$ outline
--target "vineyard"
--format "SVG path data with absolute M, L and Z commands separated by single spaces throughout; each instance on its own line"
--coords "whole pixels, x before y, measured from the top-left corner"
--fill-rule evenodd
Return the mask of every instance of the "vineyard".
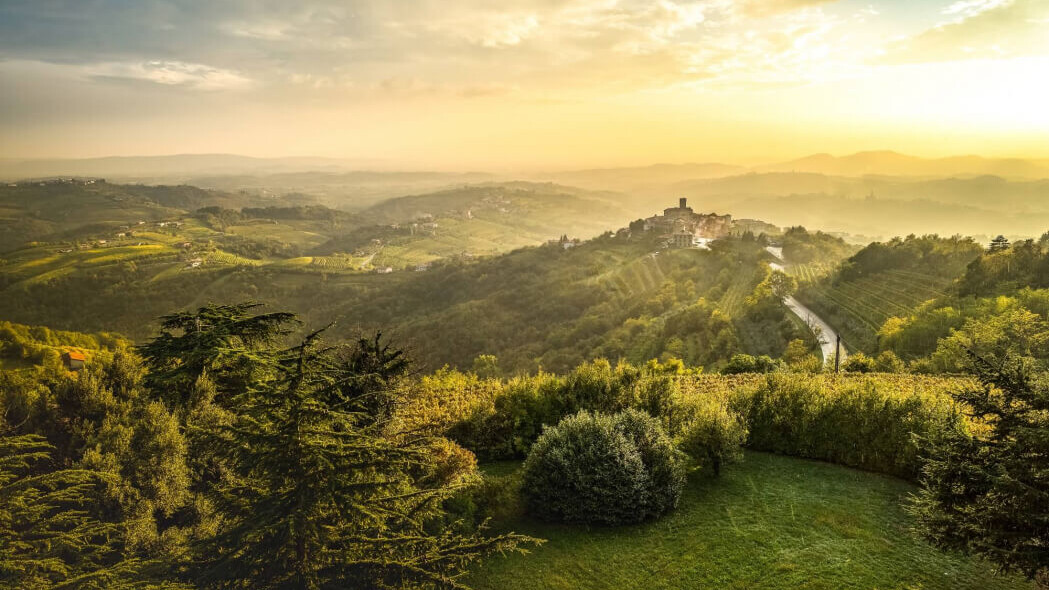
M 791 264 L 786 267 L 786 272 L 800 283 L 813 283 L 823 278 L 828 275 L 831 269 L 827 265 L 819 263 L 803 263 L 801 264 Z
M 802 288 L 797 295 L 797 299 L 832 324 L 841 333 L 843 341 L 850 350 L 871 352 L 877 350 L 877 331 L 887 319 L 897 316 L 907 316 L 917 307 L 926 301 L 943 297 L 950 283 L 950 279 L 901 270 L 883 271 L 857 280 L 832 284 L 825 282 L 812 282 Z
M 619 296 L 625 298 L 638 297 L 659 288 L 666 279 L 665 274 L 660 266 L 658 258 L 654 256 L 646 256 L 632 262 L 624 264 L 607 272 L 601 277 L 600 281 L 609 283 Z

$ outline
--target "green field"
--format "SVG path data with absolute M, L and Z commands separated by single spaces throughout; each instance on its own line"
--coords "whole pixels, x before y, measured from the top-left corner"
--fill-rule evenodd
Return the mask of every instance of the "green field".
M 661 520 L 641 525 L 612 528 L 594 528 L 540 523 L 524 518 L 499 526 L 548 540 L 528 554 L 492 558 L 473 572 L 466 582 L 478 590 L 594 589 L 863 589 L 982 590 L 1035 587 L 1018 578 L 995 576 L 987 563 L 939 551 L 914 536 L 910 529 L 910 518 L 900 505 L 915 488 L 900 480 L 823 463 L 749 451 L 743 463 L 729 467 L 720 479 L 693 475 L 677 510 Z
M 852 281 L 843 281 L 833 286 L 825 282 L 811 283 L 802 287 L 796 295 L 799 300 L 825 319 L 841 333 L 844 343 L 852 350 L 873 351 L 877 349 L 877 331 L 887 319 L 897 316 L 907 316 L 917 307 L 926 301 L 943 297 L 951 282 L 950 279 L 900 270 L 890 270 Z

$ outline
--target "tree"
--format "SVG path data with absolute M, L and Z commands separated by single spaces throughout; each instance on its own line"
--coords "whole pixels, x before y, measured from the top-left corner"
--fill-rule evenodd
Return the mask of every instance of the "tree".
M 989 253 L 995 253 L 1004 251 L 1009 249 L 1009 240 L 1002 235 L 998 235 L 998 236 L 992 239 L 988 249 Z
M 927 453 L 921 476 L 922 487 L 912 507 L 924 535 L 941 547 L 961 550 L 983 556 L 1005 570 L 1017 570 L 1031 577 L 1049 572 L 1049 388 L 1044 375 L 1034 376 L 1028 360 L 1010 356 L 991 360 L 973 353 L 971 362 L 982 386 L 956 394 L 980 426 L 972 435 L 950 429 L 927 441 Z
M 49 470 L 48 464 L 52 447 L 39 435 L 0 435 L 0 587 L 30 590 L 64 587 L 84 589 L 128 589 L 154 586 L 142 574 L 143 562 L 123 558 L 119 550 L 120 527 L 91 518 L 81 507 L 90 502 L 91 490 L 105 476 L 88 470 Z
M 442 503 L 462 487 L 462 474 L 440 475 L 444 466 L 435 463 L 435 447 L 445 441 L 415 432 L 401 431 L 386 402 L 396 398 L 395 380 L 403 371 L 401 353 L 378 341 L 361 339 L 353 349 L 321 347 L 320 333 L 313 333 L 297 346 L 276 354 L 271 378 L 256 383 L 235 398 L 238 414 L 231 423 L 195 433 L 231 472 L 207 493 L 225 523 L 218 535 L 197 547 L 201 585 L 222 588 L 398 588 L 413 585 L 441 588 L 463 588 L 457 580 L 469 562 L 494 551 L 516 550 L 527 538 L 511 534 L 490 537 L 477 533 L 456 533 L 441 527 Z
M 146 383 L 152 390 L 161 394 L 170 406 L 183 407 L 189 402 L 190 394 L 198 379 L 205 373 L 210 373 L 215 381 L 219 405 L 224 405 L 228 396 L 243 389 L 260 377 L 272 360 L 268 356 L 274 349 L 272 345 L 290 333 L 290 326 L 297 323 L 294 314 L 283 312 L 257 314 L 253 312 L 262 304 L 248 302 L 230 305 L 209 305 L 199 308 L 195 313 L 181 312 L 161 317 L 161 333 L 139 349 L 149 369 Z
M 498 358 L 494 355 L 484 354 L 474 358 L 472 372 L 482 379 L 490 379 L 499 377 L 501 373 L 498 363 Z
M 783 362 L 773 359 L 767 355 L 755 356 L 740 353 L 733 356 L 721 371 L 724 374 L 759 373 L 769 373 L 777 370 L 781 368 Z

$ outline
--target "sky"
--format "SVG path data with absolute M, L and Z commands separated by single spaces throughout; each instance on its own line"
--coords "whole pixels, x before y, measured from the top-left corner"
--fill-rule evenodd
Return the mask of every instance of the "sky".
M 1049 0 L 340 0 L 0 0 L 0 158 L 25 158 L 188 153 L 233 153 L 257 156 L 327 156 L 405 167 L 460 169 L 603 166 L 710 161 L 752 163 L 822 152 L 839 154 L 886 149 L 927 156 L 966 154 L 1049 158 Z

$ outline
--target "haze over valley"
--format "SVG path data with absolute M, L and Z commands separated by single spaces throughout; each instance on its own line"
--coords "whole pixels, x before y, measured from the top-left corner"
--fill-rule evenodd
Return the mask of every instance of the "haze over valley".
M 1046 590 L 1049 584 L 1049 107 L 1049 2 L 1036 0 L 304 0 L 298 2 L 170 0 L 0 0 L 0 590 L 499 590 L 810 589 Z

